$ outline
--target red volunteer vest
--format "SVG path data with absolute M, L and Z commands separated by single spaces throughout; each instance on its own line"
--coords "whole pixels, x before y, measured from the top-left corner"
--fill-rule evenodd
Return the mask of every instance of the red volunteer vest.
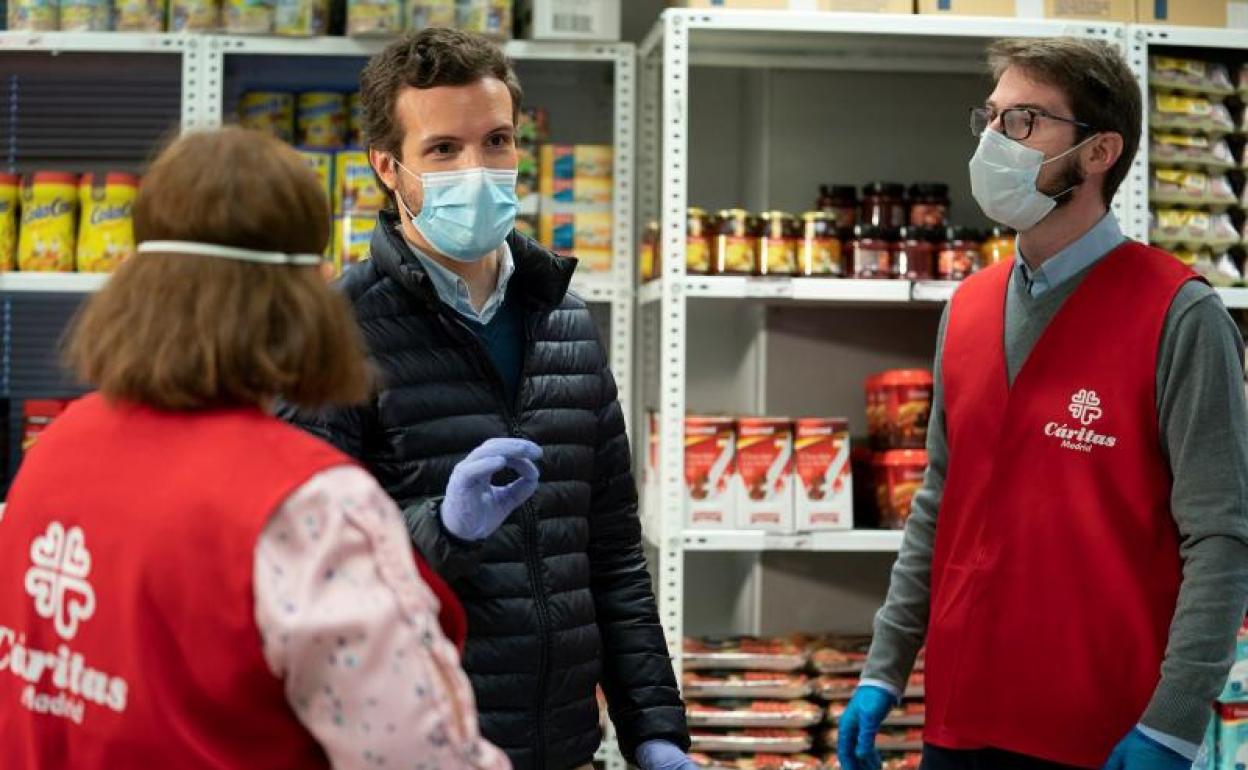
M 1178 535 L 1169 507 L 1171 475 L 1161 450 L 1156 403 L 1156 362 L 1164 321 L 1176 292 L 1196 275 L 1163 252 L 1130 241 L 1104 258 L 1060 309 L 1009 387 L 1004 349 L 1005 298 L 1013 264 L 1000 265 L 968 279 L 953 298 L 942 360 L 950 463 L 937 526 L 927 658 L 928 742 L 949 749 L 993 747 L 1075 766 L 1101 768 L 1113 747 L 1141 717 L 1157 684 L 1181 577 Z
M 284 499 L 319 470 L 351 462 L 335 449 L 253 409 L 177 414 L 130 406 L 112 407 L 97 395 L 78 401 L 43 434 L 18 473 L 0 529 L 0 734 L 6 770 L 87 770 L 148 767 L 207 768 L 328 768 L 323 752 L 287 705 L 282 684 L 265 663 L 255 622 L 252 577 L 255 544 L 262 528 Z

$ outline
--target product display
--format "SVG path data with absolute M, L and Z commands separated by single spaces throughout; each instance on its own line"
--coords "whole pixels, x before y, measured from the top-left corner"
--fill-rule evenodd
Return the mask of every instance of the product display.
M 456 0 L 409 0 L 407 10 L 407 29 L 412 32 L 431 27 L 456 27 L 457 17 Z
M 737 491 L 737 528 L 781 532 L 793 531 L 794 523 L 793 477 L 793 423 L 785 418 L 739 418 L 737 425 L 736 473 L 733 477 Z
M 922 484 L 928 461 L 927 452 L 920 450 L 891 450 L 877 455 L 874 461 L 877 501 L 881 526 L 894 529 L 903 529 L 909 517 L 913 498 Z
M 1155 88 L 1189 92 L 1214 96 L 1229 96 L 1235 92 L 1229 69 L 1224 64 L 1160 56 L 1151 56 L 1149 62 L 1149 82 Z
M 794 425 L 795 527 L 798 531 L 847 530 L 853 528 L 853 495 L 850 450 L 849 421 L 844 419 L 807 418 L 797 420 Z
M 795 753 L 811 750 L 813 743 L 811 735 L 807 732 L 799 730 L 776 728 L 753 728 L 737 730 L 725 730 L 713 731 L 695 728 L 690 730 L 690 735 L 693 751 L 710 752 L 750 752 Z
M 219 29 L 222 23 L 220 0 L 170 0 L 168 28 L 170 32 L 198 32 L 213 31 Z
M 274 31 L 277 35 L 297 37 L 308 37 L 326 34 L 328 30 L 330 7 L 330 0 L 274 0 Z
M 902 227 L 910 222 L 910 212 L 905 199 L 905 185 L 886 182 L 875 182 L 862 187 L 861 222 L 866 225 L 888 229 Z
M 58 172 L 38 172 L 23 178 L 20 194 L 20 224 L 17 264 L 19 270 L 39 272 L 72 272 L 74 267 L 76 236 L 76 217 L 78 198 L 77 175 Z
M 1015 258 L 1016 252 L 1016 233 L 1008 227 L 996 226 L 990 230 L 987 239 L 983 242 L 981 251 L 985 267 L 1002 263 Z
M 1161 131 L 1201 132 L 1211 135 L 1224 135 L 1235 131 L 1235 124 L 1228 108 L 1222 102 L 1213 100 L 1208 97 L 1166 93 L 1155 93 L 1151 101 L 1150 128 Z
M 759 270 L 759 244 L 763 232 L 761 220 L 743 209 L 720 210 L 714 221 L 713 228 L 714 238 L 712 248 L 712 273 L 720 275 L 756 275 Z
M 399 34 L 404 28 L 403 0 L 347 0 L 347 18 L 346 31 L 348 36 L 390 36 Z
M 338 149 L 345 145 L 347 133 L 347 98 L 345 94 L 333 92 L 304 92 L 297 97 L 295 143 L 300 146 L 313 149 Z
M 58 0 L 8 0 L 7 7 L 7 26 L 8 30 L 33 32 L 56 31 L 59 27 L 59 20 L 60 12 Z
M 688 707 L 688 721 L 691 727 L 732 728 L 774 728 L 795 729 L 806 728 L 819 724 L 824 718 L 823 709 L 816 704 L 806 701 L 714 701 L 707 703 L 690 703 Z
M 65 399 L 41 399 L 39 400 L 27 400 L 23 402 L 22 412 L 23 416 L 23 427 L 21 435 L 21 449 L 23 453 L 29 450 L 36 442 L 40 433 L 47 429 L 54 419 L 66 410 L 73 400 Z
M 241 95 L 239 122 L 244 127 L 269 133 L 289 143 L 293 143 L 295 139 L 295 95 L 289 93 L 273 92 L 252 92 Z
M 963 280 L 984 267 L 982 251 L 981 233 L 973 228 L 961 227 L 951 227 L 946 229 L 944 241 L 939 247 L 937 259 L 937 277 L 942 280 Z
M 133 255 L 135 247 L 132 210 L 138 189 L 139 177 L 127 174 L 113 173 L 109 174 L 88 174 L 81 177 L 79 184 L 79 207 L 81 214 L 77 237 L 76 268 L 78 272 L 112 272 L 125 260 Z
M 1203 135 L 1167 133 L 1153 133 L 1150 142 L 1149 160 L 1152 165 L 1166 167 L 1203 169 L 1209 172 L 1221 172 L 1228 171 L 1238 166 L 1226 137 L 1213 139 Z
M 61 0 L 59 27 L 60 31 L 83 32 L 91 32 L 108 31 L 110 27 L 112 10 L 109 0 Z
M 807 661 L 806 649 L 795 640 L 780 638 L 762 638 L 741 636 L 721 639 L 710 638 L 686 639 L 684 643 L 684 666 L 686 670 L 755 670 L 789 672 L 803 668 Z
M 20 179 L 16 174 L 0 173 L 0 272 L 16 270 L 17 265 L 18 221 L 17 216 Z
M 771 211 L 761 214 L 762 228 L 762 235 L 759 241 L 759 275 L 791 276 L 797 274 L 799 269 L 799 257 L 803 235 L 803 231 L 796 218 L 790 214 L 780 211 Z
M 1204 206 L 1213 209 L 1223 209 L 1238 204 L 1238 199 L 1228 177 L 1222 174 L 1210 175 L 1201 171 L 1174 169 L 1156 169 L 1153 173 L 1150 196 L 1153 203 L 1163 205 Z
M 949 189 L 948 184 L 938 183 L 919 183 L 911 186 L 908 191 L 909 211 L 909 225 L 916 227 L 942 228 L 948 224 L 948 216 L 950 208 Z
M 735 491 L 731 484 L 735 474 L 736 440 L 736 420 L 731 418 L 690 416 L 685 419 L 685 510 L 687 527 L 696 528 L 731 528 L 735 526 L 737 505 Z
M 808 697 L 813 692 L 810 677 L 802 673 L 764 672 L 690 672 L 683 674 L 683 692 L 689 699 L 768 699 L 791 700 Z
M 858 221 L 859 202 L 856 187 L 844 185 L 825 185 L 820 187 L 820 196 L 816 204 L 816 208 L 828 215 L 831 219 L 833 228 L 837 230 L 854 227 Z
M 863 224 L 854 227 L 854 238 L 851 249 L 852 272 L 855 277 L 863 279 L 885 279 L 894 277 L 893 252 L 893 243 L 897 233 L 872 224 Z
M 165 27 L 166 9 L 165 0 L 114 0 L 113 17 L 114 30 L 121 32 L 162 32 Z
M 385 206 L 387 199 L 386 191 L 379 183 L 369 161 L 367 152 L 363 150 L 345 150 L 334 153 L 333 194 L 332 200 L 335 214 L 339 215 L 352 212 L 370 212 L 375 213 Z
M 830 770 L 831 766 L 812 756 L 804 754 L 779 755 L 762 753 L 746 756 L 732 755 L 722 756 L 714 756 L 692 751 L 689 756 L 693 763 L 704 770 Z
M 940 229 L 923 226 L 907 226 L 899 229 L 894 258 L 894 277 L 915 281 L 920 280 L 931 280 L 935 274 L 935 258 L 937 245 L 940 240 Z
M 927 432 L 933 396 L 933 376 L 929 370 L 893 370 L 872 376 L 866 382 L 866 412 L 869 435 L 872 447 L 878 450 L 913 448 L 920 449 L 926 446 Z
M 497 40 L 509 39 L 512 35 L 513 23 L 513 0 L 457 0 L 456 23 L 459 29 L 482 34 Z
M 845 273 L 844 254 L 842 233 L 836 229 L 834 217 L 822 210 L 803 213 L 802 222 L 802 236 L 799 255 L 799 274 L 808 277 L 843 277 Z

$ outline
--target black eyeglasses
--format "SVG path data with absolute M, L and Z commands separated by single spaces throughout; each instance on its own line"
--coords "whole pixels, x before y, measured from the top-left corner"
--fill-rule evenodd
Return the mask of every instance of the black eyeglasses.
M 1053 115 L 1039 109 L 1028 107 L 1020 107 L 1008 108 L 998 113 L 988 106 L 980 106 L 970 108 L 970 128 L 973 136 L 979 139 L 999 115 L 1001 120 L 1002 132 L 1009 139 L 1019 141 L 1029 138 L 1033 131 L 1037 118 L 1045 118 L 1072 124 L 1085 131 L 1092 131 L 1092 126 L 1080 121 Z

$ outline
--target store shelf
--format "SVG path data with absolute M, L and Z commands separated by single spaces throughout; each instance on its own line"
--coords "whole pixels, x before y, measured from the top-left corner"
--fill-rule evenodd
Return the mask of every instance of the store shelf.
M 690 298 L 753 300 L 780 302 L 885 305 L 902 305 L 910 303 L 943 303 L 949 300 L 958 286 L 958 282 L 946 281 L 911 282 L 895 280 L 829 279 L 809 278 L 785 279 L 715 276 L 674 279 L 678 295 Z M 662 301 L 662 280 L 655 280 L 642 285 L 637 293 L 642 306 Z
M 71 273 L 6 272 L 0 274 L 0 292 L 86 293 L 95 291 L 102 287 L 108 278 L 108 274 Z
M 58 53 L 65 52 L 119 52 L 142 53 L 171 53 L 194 47 L 197 37 L 183 34 L 150 33 L 88 32 L 44 32 L 0 31 L 0 51 L 26 51 Z
M 1237 49 L 1248 49 L 1248 34 L 1242 29 L 1210 28 L 1190 26 L 1132 25 L 1130 29 L 1132 36 L 1139 40 L 1145 40 L 1154 45 L 1161 45 Z
M 1248 288 L 1218 288 L 1217 291 L 1226 307 L 1232 309 L 1248 309 Z
M 896 530 L 858 530 L 838 532 L 822 532 L 798 534 L 779 534 L 754 531 L 722 530 L 685 530 L 683 534 L 683 548 L 688 551 L 793 551 L 859 553 L 883 553 L 898 552 L 904 532 Z
M 1004 37 L 1046 37 L 1074 35 L 1110 38 L 1125 35 L 1124 24 L 1026 19 L 814 12 L 777 14 L 764 12 L 672 9 L 665 12 L 666 21 L 689 30 L 690 63 L 696 66 L 767 67 L 937 73 L 983 73 L 983 39 Z M 640 48 L 643 57 L 662 42 L 662 20 Z
M 356 38 L 337 36 L 326 36 L 311 38 L 292 38 L 272 36 L 226 36 L 208 36 L 225 54 L 297 56 L 314 56 L 371 57 L 393 42 L 395 38 Z M 620 45 L 608 43 L 575 43 L 514 40 L 502 45 L 508 57 L 518 61 L 614 61 L 619 54 Z
M 626 287 L 622 287 L 612 274 L 589 274 L 585 275 L 575 274 L 571 286 L 572 291 L 587 302 L 610 303 L 622 297 L 627 297 L 629 292 Z

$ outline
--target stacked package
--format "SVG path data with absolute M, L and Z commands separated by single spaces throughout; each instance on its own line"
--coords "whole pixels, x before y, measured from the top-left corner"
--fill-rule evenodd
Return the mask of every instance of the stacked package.
M 836 757 L 836 725 L 858 682 L 870 640 L 859 638 L 825 637 L 766 638 L 734 637 L 726 639 L 690 639 L 685 642 L 683 681 L 695 762 L 703 767 L 742 770 L 832 770 L 839 767 Z M 917 768 L 922 739 L 923 711 L 922 674 L 916 674 L 902 706 L 887 720 L 878 740 L 887 770 Z
M 1150 239 L 1153 244 L 1170 250 L 1217 285 L 1234 285 L 1243 281 L 1244 245 L 1248 238 L 1244 220 L 1248 199 L 1243 177 L 1248 164 L 1243 139 L 1248 130 L 1248 118 L 1241 106 L 1248 93 L 1248 64 L 1235 71 L 1226 64 L 1160 56 L 1150 58 L 1149 142 L 1151 222 Z
M 1215 714 L 1210 724 L 1206 741 L 1193 770 L 1238 770 L 1248 765 L 1248 619 L 1237 636 L 1236 659 L 1229 678 L 1215 708 Z

